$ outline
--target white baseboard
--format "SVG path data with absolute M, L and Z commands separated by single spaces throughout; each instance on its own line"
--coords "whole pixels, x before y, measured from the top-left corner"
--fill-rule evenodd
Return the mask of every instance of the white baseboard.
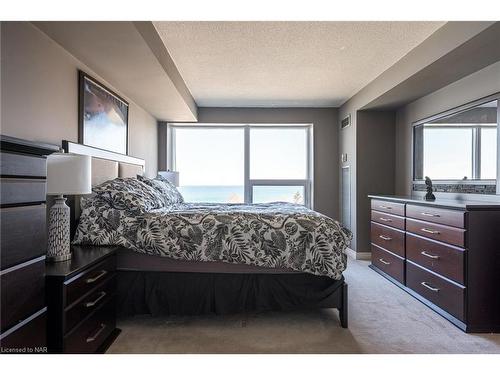
M 370 260 L 371 258 L 371 253 L 369 252 L 357 252 L 352 249 L 348 248 L 346 250 L 346 254 L 351 258 L 357 260 Z

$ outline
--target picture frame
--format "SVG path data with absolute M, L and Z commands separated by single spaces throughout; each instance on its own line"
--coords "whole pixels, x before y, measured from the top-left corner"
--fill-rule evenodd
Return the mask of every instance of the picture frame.
M 78 100 L 78 142 L 85 145 L 126 155 L 128 154 L 128 123 L 129 103 L 113 91 L 83 71 L 78 70 L 78 85 L 79 89 Z

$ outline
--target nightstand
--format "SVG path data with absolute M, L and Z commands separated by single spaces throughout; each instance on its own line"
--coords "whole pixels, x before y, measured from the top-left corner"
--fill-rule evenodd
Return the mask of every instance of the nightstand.
M 121 331 L 116 326 L 115 296 L 116 292 L 116 260 L 115 253 L 118 247 L 84 246 L 72 246 L 72 259 L 67 261 L 47 264 L 46 273 L 46 285 L 48 312 L 48 349 L 50 353 L 104 353 Z

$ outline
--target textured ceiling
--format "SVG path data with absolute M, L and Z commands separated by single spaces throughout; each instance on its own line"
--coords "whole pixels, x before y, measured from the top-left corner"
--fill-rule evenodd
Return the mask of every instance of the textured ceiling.
M 194 98 L 199 106 L 264 106 L 268 107 L 303 106 L 339 106 L 437 30 L 445 22 L 153 22 Z

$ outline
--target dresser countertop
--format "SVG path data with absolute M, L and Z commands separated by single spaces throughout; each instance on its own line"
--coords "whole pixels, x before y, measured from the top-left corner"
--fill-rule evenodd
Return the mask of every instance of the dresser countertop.
M 417 204 L 422 206 L 437 207 L 471 210 L 500 209 L 500 196 L 497 201 L 486 201 L 470 200 L 448 199 L 438 198 L 433 201 L 427 201 L 423 199 L 423 197 L 418 196 L 374 195 L 368 195 L 369 198 L 378 199 L 397 202 Z

